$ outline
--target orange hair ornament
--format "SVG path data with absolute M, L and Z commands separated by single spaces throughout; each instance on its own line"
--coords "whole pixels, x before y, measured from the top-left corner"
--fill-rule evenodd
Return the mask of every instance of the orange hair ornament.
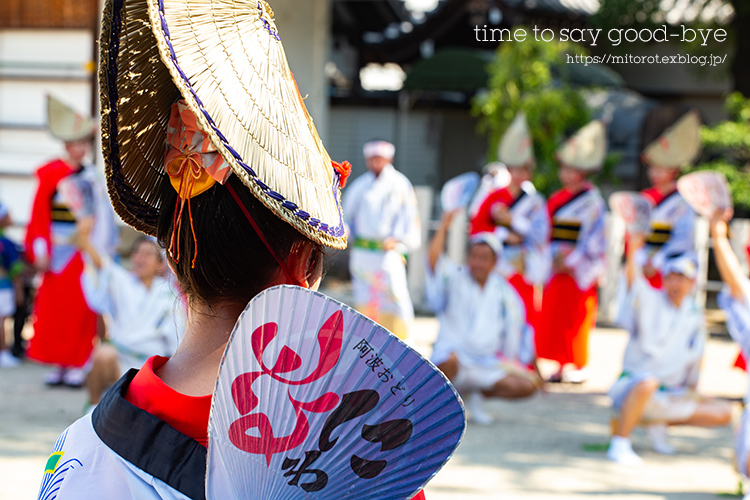
M 172 185 L 178 194 L 177 204 L 173 224 L 173 230 L 169 248 L 169 252 L 175 262 L 179 262 L 180 256 L 179 243 L 176 238 L 181 228 L 183 211 L 187 201 L 211 188 L 217 182 L 224 184 L 233 171 L 216 150 L 208 138 L 198 127 L 196 117 L 182 99 L 172 105 L 167 134 L 168 149 L 165 156 L 164 167 Z M 187 202 L 188 211 L 195 247 L 192 263 L 193 268 L 197 257 L 197 245 L 190 203 Z

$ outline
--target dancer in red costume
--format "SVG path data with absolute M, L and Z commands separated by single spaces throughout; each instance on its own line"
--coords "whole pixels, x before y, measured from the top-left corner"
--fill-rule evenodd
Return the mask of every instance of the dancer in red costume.
M 579 383 L 587 380 L 588 342 L 589 333 L 595 322 L 597 307 L 597 284 L 605 268 L 604 203 L 597 188 L 587 181 L 587 176 L 601 168 L 606 154 L 606 131 L 601 121 L 594 121 L 582 129 L 558 151 L 557 158 L 560 165 L 559 176 L 564 188 L 549 197 L 548 206 L 549 214 L 552 221 L 552 244 L 553 273 L 544 293 L 541 315 L 537 332 L 537 356 L 559 362 L 559 370 L 550 381 L 562 381 L 565 374 L 565 381 Z M 573 364 L 577 369 L 563 374 L 565 364 Z
M 82 216 L 94 216 L 97 220 L 93 238 L 107 254 L 113 249 L 114 235 L 111 213 L 103 186 L 99 183 L 92 166 L 83 167 L 90 153 L 93 125 L 91 118 L 84 118 L 58 100 L 48 97 L 49 122 L 52 135 L 65 143 L 66 156 L 42 166 L 37 172 L 39 183 L 26 236 L 27 259 L 44 275 L 34 305 L 34 335 L 29 345 L 27 354 L 30 359 L 58 366 L 56 370 L 48 374 L 45 381 L 50 385 L 82 386 L 85 376 L 83 367 L 90 355 L 97 329 L 96 314 L 90 310 L 84 299 L 80 281 L 83 270 L 83 263 L 80 253 L 72 241 L 75 231 L 75 221 Z
M 648 175 L 652 187 L 643 191 L 643 195 L 653 203 L 651 215 L 651 233 L 647 236 L 646 244 L 636 256 L 637 260 L 650 284 L 656 288 L 661 288 L 662 282 L 661 266 L 671 257 L 693 251 L 695 247 L 694 230 L 697 216 L 677 191 L 676 181 L 683 166 L 694 161 L 700 152 L 700 119 L 697 111 L 689 111 L 644 150 L 642 157 L 644 163 L 648 165 Z
M 537 193 L 531 181 L 535 160 L 531 136 L 524 112 L 519 112 L 502 138 L 499 149 L 499 158 L 507 167 L 510 173 L 510 182 L 508 186 L 496 190 L 489 194 L 471 221 L 471 234 L 493 232 L 503 244 L 503 250 L 498 261 L 498 268 L 519 294 L 524 302 L 527 322 L 536 329 L 541 303 L 541 285 L 547 280 L 550 266 L 548 247 L 549 239 L 549 220 L 543 197 Z

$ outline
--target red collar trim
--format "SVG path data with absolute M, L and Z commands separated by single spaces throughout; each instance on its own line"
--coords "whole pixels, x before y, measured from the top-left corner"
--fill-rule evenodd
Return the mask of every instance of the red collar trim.
M 127 401 L 169 424 L 180 432 L 197 441 L 205 447 L 208 442 L 208 425 L 212 396 L 193 397 L 179 393 L 161 380 L 155 372 L 167 362 L 168 358 L 159 356 L 155 356 L 148 359 L 132 381 L 125 396 Z

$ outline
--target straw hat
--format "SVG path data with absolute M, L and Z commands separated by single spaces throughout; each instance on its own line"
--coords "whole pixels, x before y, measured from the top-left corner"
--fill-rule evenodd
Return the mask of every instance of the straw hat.
M 700 127 L 701 123 L 699 113 L 695 110 L 691 110 L 683 116 L 645 149 L 642 155 L 643 162 L 656 167 L 669 168 L 679 168 L 694 161 L 700 153 L 701 149 Z
M 115 209 L 125 222 L 153 236 L 162 202 L 161 189 L 167 177 L 164 167 L 168 124 L 172 105 L 181 98 L 197 120 L 197 126 L 233 171 L 264 205 L 313 241 L 334 248 L 345 248 L 346 242 L 339 190 L 349 172 L 329 159 L 292 77 L 270 6 L 262 0 L 107 0 L 103 16 L 100 62 L 102 140 L 109 191 Z
M 509 168 L 515 168 L 531 166 L 535 165 L 535 159 L 532 139 L 524 111 L 519 111 L 502 137 L 498 150 L 498 158 L 502 162 Z
M 607 150 L 606 129 L 602 120 L 594 120 L 582 128 L 570 138 L 557 150 L 556 155 L 558 162 L 565 166 L 584 172 L 593 172 L 599 170 L 603 165 Z
M 77 113 L 73 108 L 54 97 L 48 94 L 47 99 L 48 123 L 50 133 L 56 138 L 65 142 L 74 142 L 92 138 L 94 129 L 94 121 L 89 117 Z

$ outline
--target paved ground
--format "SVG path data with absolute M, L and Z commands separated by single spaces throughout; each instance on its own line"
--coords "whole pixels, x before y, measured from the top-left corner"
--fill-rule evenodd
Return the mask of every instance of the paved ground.
M 684 500 L 717 499 L 717 494 L 737 491 L 738 477 L 732 466 L 732 429 L 726 428 L 712 430 L 683 428 L 671 430 L 672 442 L 680 452 L 676 456 L 662 457 L 648 451 L 644 435 L 640 431 L 634 438 L 636 448 L 646 460 L 644 466 L 628 469 L 606 461 L 602 447 L 608 440 L 610 415 L 605 391 L 618 374 L 626 338 L 622 331 L 602 328 L 596 331 L 591 340 L 592 380 L 581 386 L 560 385 L 549 388 L 549 392 L 520 403 L 492 401 L 486 405 L 497 421 L 489 426 L 469 425 L 463 442 L 450 462 L 426 488 L 429 500 L 496 499 L 535 499 L 580 500 L 594 498 L 613 500 Z M 65 389 L 46 389 L 42 384 L 45 368 L 26 363 L 20 369 L 0 369 L 0 500 L 35 499 L 43 467 L 56 437 L 65 427 L 81 415 L 85 401 L 84 392 Z M 729 369 L 737 348 L 724 339 L 713 339 L 709 342 L 701 389 L 707 393 L 734 398 L 744 394 L 746 379 L 741 373 Z M 437 332 L 435 319 L 422 318 L 416 322 L 415 343 L 424 353 Z M 548 373 L 554 368 L 544 364 L 541 371 Z

